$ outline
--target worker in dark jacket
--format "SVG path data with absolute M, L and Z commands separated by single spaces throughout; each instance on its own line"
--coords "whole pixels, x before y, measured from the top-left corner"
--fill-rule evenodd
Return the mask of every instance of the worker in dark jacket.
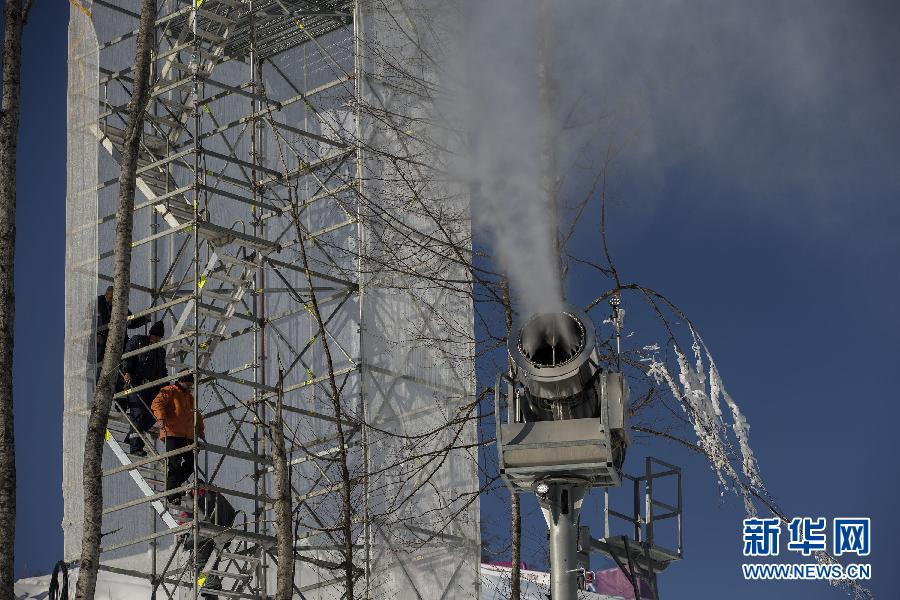
M 169 374 L 165 362 L 165 349 L 160 347 L 147 350 L 146 348 L 161 341 L 164 335 L 164 326 L 162 321 L 158 321 L 149 329 L 149 335 L 137 335 L 130 339 L 125 349 L 125 354 L 138 353 L 123 359 L 122 370 L 125 388 L 139 387 L 147 383 L 166 378 Z M 156 422 L 149 407 L 163 386 L 159 384 L 136 392 L 129 396 L 127 406 L 130 417 L 138 432 L 146 432 Z M 130 445 L 130 453 L 134 455 L 147 456 L 141 435 L 130 432 L 127 437 Z
M 218 544 L 223 549 L 228 547 L 231 537 L 227 532 L 217 533 L 204 533 L 201 529 L 201 534 L 197 540 L 198 557 L 195 566 L 195 575 L 203 597 L 209 600 L 217 600 L 217 596 L 213 593 L 205 593 L 222 589 L 220 576 L 216 574 L 220 560 L 218 554 L 210 566 L 209 573 L 205 568 Z M 198 484 L 197 495 L 197 505 L 199 512 L 199 521 L 225 528 L 231 528 L 236 518 L 236 511 L 229 501 L 221 494 L 213 490 L 208 490 L 202 487 L 202 482 Z M 183 540 L 183 547 L 188 553 L 188 563 L 193 553 L 194 547 L 194 541 L 191 534 L 186 534 Z M 182 512 L 181 517 L 184 522 L 190 521 L 190 516 L 188 512 Z M 189 494 L 192 500 L 194 494 L 192 490 Z
M 108 335 L 108 326 L 111 319 L 113 292 L 113 287 L 109 286 L 104 294 L 97 297 L 97 357 L 96 361 L 99 367 L 105 355 L 105 348 Z M 145 315 L 136 319 L 129 319 L 126 323 L 126 329 L 135 329 L 143 326 L 150 322 L 150 317 Z M 123 350 L 126 346 L 128 341 L 127 331 L 123 343 Z M 131 317 L 132 312 L 128 309 L 128 316 Z
M 164 441 L 166 453 L 192 445 L 194 438 L 194 417 L 195 405 L 192 393 L 193 383 L 193 375 L 185 375 L 178 378 L 176 384 L 163 387 L 153 401 L 151 409 L 159 424 L 160 432 L 160 440 Z M 178 488 L 188 479 L 193 472 L 194 463 L 192 452 L 185 452 L 169 457 L 166 478 L 166 491 Z M 197 414 L 199 436 L 204 439 L 204 423 L 202 415 Z M 167 500 L 172 504 L 179 504 L 183 493 L 170 495 Z

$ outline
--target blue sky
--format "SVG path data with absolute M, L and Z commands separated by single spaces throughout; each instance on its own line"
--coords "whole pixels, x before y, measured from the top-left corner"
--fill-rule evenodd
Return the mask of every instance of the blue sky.
M 892 593 L 892 557 L 900 555 L 896 450 L 898 333 L 900 186 L 900 79 L 896 74 L 900 12 L 892 2 L 637 3 L 629 11 L 616 4 L 575 5 L 582 29 L 562 40 L 565 50 L 587 58 L 565 77 L 588 90 L 588 98 L 616 115 L 600 141 L 625 140 L 610 169 L 609 228 L 611 250 L 624 277 L 663 291 L 689 314 L 712 351 L 725 382 L 751 424 L 751 441 L 770 492 L 790 515 L 873 517 L 872 588 L 878 598 Z M 26 31 L 22 123 L 20 139 L 15 384 L 19 507 L 16 558 L 19 575 L 46 572 L 61 555 L 61 452 L 65 162 L 66 3 L 37 1 Z M 685 467 L 685 560 L 661 575 L 664 598 L 823 599 L 845 597 L 821 583 L 744 583 L 739 572 L 741 503 L 733 494 L 721 498 L 705 462 L 669 446 L 636 440 L 628 464 L 647 451 Z M 582 305 L 609 283 L 582 275 L 567 282 L 567 298 Z M 637 303 L 627 306 L 635 343 L 660 339 Z M 573 240 L 578 254 L 598 257 L 596 229 L 588 225 Z M 543 535 L 543 524 L 532 502 L 525 504 L 533 554 Z M 485 522 L 501 523 L 504 517 L 485 501 Z M 585 509 L 596 514 L 596 498 Z M 595 208 L 584 223 L 597 221 Z

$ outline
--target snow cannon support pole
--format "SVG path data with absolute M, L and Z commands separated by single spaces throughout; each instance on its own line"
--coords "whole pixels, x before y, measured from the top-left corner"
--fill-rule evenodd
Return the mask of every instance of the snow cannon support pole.
M 582 503 L 587 490 L 586 485 L 569 482 L 552 482 L 548 481 L 538 485 L 537 497 L 549 531 L 550 555 L 551 596 L 555 600 L 576 600 L 578 589 L 577 581 L 578 559 L 578 523 Z

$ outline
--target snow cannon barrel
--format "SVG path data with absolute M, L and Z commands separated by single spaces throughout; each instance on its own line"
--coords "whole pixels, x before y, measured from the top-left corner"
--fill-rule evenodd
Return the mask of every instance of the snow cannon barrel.
M 508 342 L 508 351 L 516 368 L 515 377 L 527 391 L 524 412 L 527 421 L 543 421 L 598 417 L 599 399 L 596 394 L 594 383 L 600 370 L 593 323 L 584 312 L 567 304 L 559 310 L 539 312 L 528 317 L 518 326 L 514 328 Z

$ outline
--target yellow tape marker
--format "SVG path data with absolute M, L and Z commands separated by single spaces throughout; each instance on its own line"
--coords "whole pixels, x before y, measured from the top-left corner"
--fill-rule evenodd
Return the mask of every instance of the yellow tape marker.
M 86 8 L 77 0 L 70 0 L 70 4 L 76 8 L 85 15 L 89 18 L 93 18 L 91 12 Z
M 198 289 L 202 289 L 207 281 L 207 277 L 201 275 L 198 285 Z
M 105 437 L 106 441 L 107 441 L 111 440 L 112 436 L 111 437 L 111 433 L 107 428 L 105 435 Z
M 205 573 L 201 573 L 197 580 L 197 583 L 198 587 L 202 587 L 205 583 L 207 576 Z

